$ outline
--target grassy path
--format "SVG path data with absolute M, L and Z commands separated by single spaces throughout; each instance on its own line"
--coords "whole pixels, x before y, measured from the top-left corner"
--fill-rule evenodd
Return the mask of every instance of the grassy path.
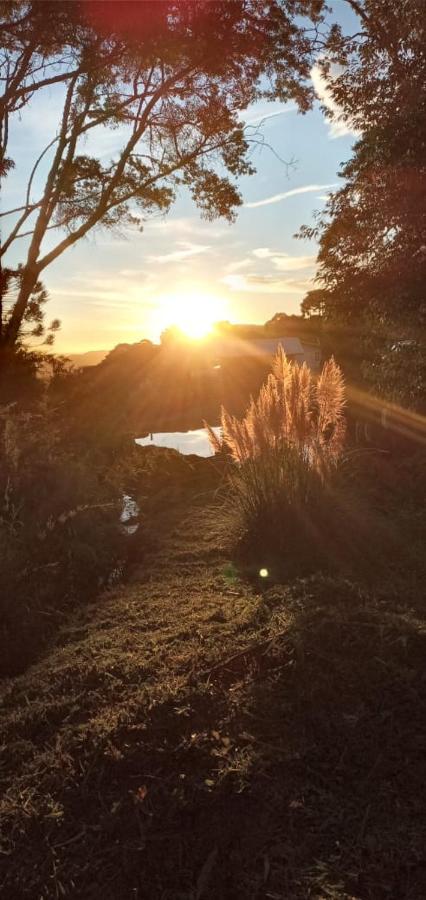
M 151 527 L 151 551 L 126 585 L 106 593 L 77 616 L 62 634 L 60 645 L 24 675 L 5 684 L 2 689 L 0 778 L 2 786 L 1 816 L 0 895 L 8 900 L 59 898 L 150 900 L 341 898 L 360 900 L 419 900 L 426 896 L 424 786 L 426 779 L 426 727 L 424 707 L 426 640 L 423 618 L 393 588 L 375 595 L 348 581 L 319 576 L 284 586 L 253 586 L 238 576 L 229 561 L 224 538 L 216 524 L 209 497 L 189 490 L 171 501 Z

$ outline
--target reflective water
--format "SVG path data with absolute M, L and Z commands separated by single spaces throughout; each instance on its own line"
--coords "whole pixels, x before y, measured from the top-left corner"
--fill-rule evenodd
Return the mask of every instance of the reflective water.
M 136 443 L 142 446 L 157 446 L 176 450 L 184 455 L 193 454 L 204 457 L 212 456 L 213 452 L 205 429 L 201 428 L 196 430 L 181 432 L 155 433 L 143 438 L 136 439 Z M 212 429 L 219 437 L 221 429 L 217 427 Z

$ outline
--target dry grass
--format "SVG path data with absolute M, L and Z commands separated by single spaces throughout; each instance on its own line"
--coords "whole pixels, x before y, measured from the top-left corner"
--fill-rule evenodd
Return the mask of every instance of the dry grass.
M 231 495 L 229 507 L 236 532 L 243 536 L 250 549 L 255 544 L 264 552 L 287 554 L 301 566 L 303 555 L 315 566 L 318 561 L 311 548 L 326 519 L 330 520 L 336 501 L 332 496 L 333 478 L 343 453 L 345 431 L 343 375 L 333 359 L 325 363 L 320 377 L 316 380 L 305 363 L 301 366 L 287 361 L 283 349 L 279 348 L 270 374 L 257 399 L 252 399 L 246 414 L 241 420 L 221 409 L 222 440 L 218 439 L 210 427 L 206 426 L 214 450 L 229 453 L 234 463 L 229 472 Z
M 245 416 L 240 420 L 221 408 L 222 441 L 218 438 L 211 428 L 206 424 L 212 447 L 217 451 L 228 449 L 236 463 L 242 464 L 270 453 L 285 454 L 293 451 L 304 467 L 315 470 L 322 478 L 337 463 L 342 453 L 345 430 L 344 408 L 345 396 L 343 374 L 333 358 L 324 364 L 321 375 L 316 380 L 306 363 L 301 366 L 288 360 L 280 346 L 273 362 L 272 369 L 256 400 L 252 398 Z

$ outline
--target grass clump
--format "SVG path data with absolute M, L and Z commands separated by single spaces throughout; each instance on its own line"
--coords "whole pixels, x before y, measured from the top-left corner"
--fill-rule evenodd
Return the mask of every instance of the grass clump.
M 334 476 L 343 453 L 345 430 L 344 405 L 345 401 L 344 382 L 340 368 L 332 358 L 325 365 L 317 380 L 305 363 L 300 366 L 288 360 L 280 347 L 273 362 L 273 369 L 256 400 L 252 398 L 244 418 L 238 419 L 222 409 L 222 441 L 218 440 L 211 428 L 207 427 L 211 443 L 215 450 L 228 451 L 233 464 L 229 472 L 232 517 L 245 546 L 252 548 L 254 544 L 264 554 L 286 553 L 299 567 L 301 554 L 313 562 L 323 543 L 317 538 L 332 508 Z

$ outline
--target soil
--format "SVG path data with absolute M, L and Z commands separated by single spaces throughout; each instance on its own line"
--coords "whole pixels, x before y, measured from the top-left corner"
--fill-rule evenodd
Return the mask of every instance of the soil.
M 128 582 L 109 591 L 74 616 L 61 633 L 56 647 L 23 675 L 3 683 L 0 744 L 1 814 L 0 896 L 8 900 L 62 898 L 117 900 L 323 900 L 422 900 L 426 895 L 426 829 L 424 787 L 426 782 L 425 619 L 419 584 L 411 573 L 401 571 L 374 588 L 363 580 L 319 573 L 280 584 L 269 578 L 249 578 L 237 567 L 220 516 L 222 474 L 195 465 L 173 489 L 173 477 L 155 497 L 134 540 L 144 544 L 143 564 L 135 564 Z

